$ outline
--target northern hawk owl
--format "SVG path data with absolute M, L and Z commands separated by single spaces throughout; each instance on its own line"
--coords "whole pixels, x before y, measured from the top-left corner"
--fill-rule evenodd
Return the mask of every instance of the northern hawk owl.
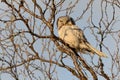
M 100 51 L 94 48 L 87 40 L 84 35 L 82 30 L 75 25 L 75 21 L 73 20 L 74 19 L 68 16 L 62 16 L 58 18 L 57 23 L 59 38 L 60 38 L 72 48 L 73 48 L 78 52 L 80 52 L 85 53 L 86 51 L 91 53 L 94 54 L 95 53 L 101 57 L 107 57 L 107 55 Z

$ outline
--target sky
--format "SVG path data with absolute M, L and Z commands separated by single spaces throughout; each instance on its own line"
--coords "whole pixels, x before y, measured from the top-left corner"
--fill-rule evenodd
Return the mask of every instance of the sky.
M 89 27 L 93 26 L 89 24 L 88 20 L 91 15 L 91 11 L 90 10 L 92 9 L 89 9 L 80 20 L 76 21 L 76 25 L 80 27 L 78 28 L 85 29 L 84 33 L 87 39 L 92 45 L 98 49 L 99 49 L 98 44 L 99 43 L 95 41 L 95 37 L 93 35 L 89 35 L 91 34 L 91 30 L 87 29 L 86 30 L 85 27 Z M 86 3 L 87 5 L 89 0 L 80 0 L 73 9 L 73 14 L 72 12 L 69 16 L 73 17 L 76 20 L 78 16 L 80 16 L 85 9 L 86 7 Z M 94 0 L 93 7 L 92 5 L 93 9 L 93 15 L 92 13 L 93 18 L 92 19 L 95 25 L 95 26 L 99 26 L 99 23 L 101 15 L 100 10 L 100 5 L 101 7 L 100 2 L 102 0 Z M 60 80 L 79 80 L 75 77 L 71 75 L 73 74 L 70 73 L 65 69 L 58 67 L 57 68 L 57 72 L 59 76 L 58 76 Z M 116 44 L 111 36 L 112 35 L 108 35 L 104 42 L 105 45 L 107 45 L 107 48 L 108 46 L 112 54 L 113 53 L 115 52 L 115 44 Z M 103 62 L 106 64 L 104 68 L 106 73 L 108 73 L 110 76 L 110 70 L 109 70 L 111 67 L 111 58 L 102 58 Z M 115 6 L 116 10 L 116 14 L 115 14 L 117 18 L 118 22 L 117 24 L 116 22 L 113 28 L 113 30 L 120 30 L 120 26 L 119 28 L 120 22 L 119 24 L 120 16 L 120 10 L 116 7 Z M 110 17 L 109 19 L 110 21 L 113 14 L 111 5 L 108 4 L 109 7 L 107 7 L 108 17 Z M 9 78 L 11 78 L 11 76 L 5 74 L 1 74 L 0 76 L 1 76 L 0 80 L 14 80 Z M 67 7 L 69 2 L 75 3 L 74 2 L 73 0 L 66 0 L 63 6 L 63 9 Z M 38 50 L 39 52 L 40 45 L 37 45 L 41 42 L 39 41 L 40 40 L 36 41 L 35 46 L 34 46 L 37 52 Z M 56 15 L 56 21 L 59 16 L 64 16 L 66 14 L 64 11 Z M 82 54 L 84 55 L 82 56 L 86 58 L 86 61 L 90 62 L 90 58 L 89 55 Z M 66 58 L 65 63 L 72 66 L 71 60 Z M 27 0 L 30 6 L 29 6 L 32 11 L 33 9 L 33 5 L 32 5 L 30 0 Z M 2 3 L 0 3 L 0 9 L 2 9 L 4 5 L 4 10 L 6 8 L 8 8 Z M 55 31 L 55 35 L 57 35 L 58 37 L 57 28 L 56 24 L 53 26 L 55 26 L 54 31 Z M 95 55 L 94 60 L 97 65 L 98 56 Z M 18 22 L 17 26 L 18 28 L 22 26 L 24 27 L 24 25 Z M 106 49 L 103 48 L 104 53 L 106 53 L 109 57 L 109 54 Z M 4 13 L 0 11 L 0 17 L 4 15 L 7 15 L 5 14 Z M 104 80 L 103 78 L 99 76 L 99 80 Z M 28 18 L 30 18 L 26 15 L 28 14 L 24 14 L 25 17 Z M 39 22 L 35 22 L 39 25 L 41 24 Z M 50 15 L 46 14 L 46 17 Z M 45 53 L 46 57 L 47 58 L 48 58 L 46 54 Z M 90 77 L 89 80 L 92 80 Z M 40 4 L 42 5 L 41 2 Z M 48 34 L 47 32 L 46 34 Z M 41 53 L 40 51 L 39 53 Z M 44 6 L 43 7 L 44 9 Z M 97 31 L 96 32 L 97 34 Z M 116 36 L 117 38 L 117 35 Z M 119 47 L 120 49 L 120 46 Z

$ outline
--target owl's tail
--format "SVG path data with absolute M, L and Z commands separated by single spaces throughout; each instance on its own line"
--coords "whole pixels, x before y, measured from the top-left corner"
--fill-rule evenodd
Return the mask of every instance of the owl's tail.
M 91 52 L 93 52 L 100 56 L 101 57 L 106 57 L 108 56 L 104 53 L 98 50 L 93 47 L 88 43 L 85 44 L 88 46 L 89 50 L 91 50 Z

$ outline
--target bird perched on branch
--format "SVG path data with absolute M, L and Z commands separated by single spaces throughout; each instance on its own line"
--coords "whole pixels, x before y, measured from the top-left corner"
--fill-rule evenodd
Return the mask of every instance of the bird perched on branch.
M 73 48 L 78 52 L 83 52 L 81 53 L 89 52 L 93 54 L 95 53 L 101 57 L 107 57 L 107 55 L 100 51 L 94 48 L 87 40 L 84 35 L 82 30 L 75 25 L 75 21 L 73 20 L 74 19 L 68 16 L 61 16 L 63 17 L 59 17 L 57 21 L 58 33 L 60 38 L 67 44 L 72 48 Z

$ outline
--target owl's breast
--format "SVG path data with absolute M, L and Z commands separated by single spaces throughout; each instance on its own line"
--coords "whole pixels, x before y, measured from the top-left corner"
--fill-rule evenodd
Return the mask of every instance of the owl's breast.
M 69 27 L 65 27 L 67 26 L 63 27 L 58 31 L 59 36 L 65 43 L 69 44 L 70 47 L 75 48 L 79 48 L 79 40 L 77 36 L 75 35 L 73 30 Z

